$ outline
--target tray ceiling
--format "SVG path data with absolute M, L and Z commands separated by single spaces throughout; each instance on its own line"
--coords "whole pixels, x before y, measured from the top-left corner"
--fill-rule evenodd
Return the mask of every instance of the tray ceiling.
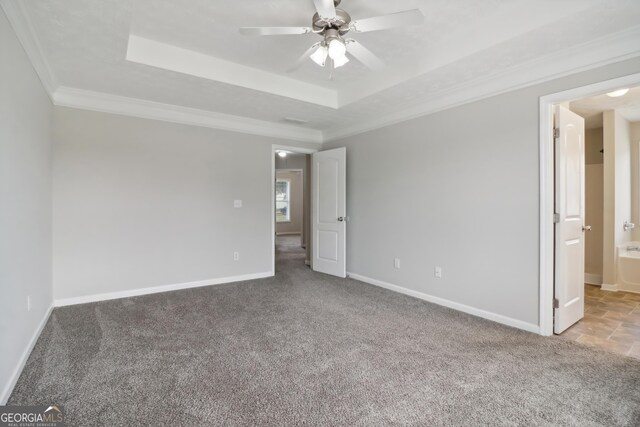
M 56 86 L 53 90 L 72 88 L 76 94 L 84 91 L 233 116 L 283 125 L 285 116 L 308 121 L 295 127 L 336 135 L 378 119 L 418 111 L 426 101 L 444 100 L 477 82 L 500 78 L 513 87 L 585 67 L 581 62 L 601 63 L 640 54 L 640 3 L 636 0 L 455 0 L 343 0 L 341 7 L 357 19 L 419 7 L 425 16 L 425 25 L 380 32 L 352 35 L 382 59 L 388 66 L 381 72 L 369 71 L 355 60 L 335 71 L 333 80 L 329 80 L 328 72 L 308 60 L 296 73 L 286 71 L 308 47 L 320 39 L 317 35 L 253 37 L 239 35 L 240 26 L 308 26 L 314 11 L 312 0 L 250 0 L 234 1 L 188 0 L 31 0 L 18 5 Z M 627 48 L 606 52 L 586 47 L 619 41 Z M 520 74 L 547 61 L 537 74 Z M 549 65 L 554 56 L 562 57 L 555 68 Z M 200 61 L 195 69 L 191 60 L 196 56 Z M 628 48 L 630 38 L 636 48 Z M 4 7 L 10 0 L 0 0 Z M 150 44 L 157 49 L 153 56 Z

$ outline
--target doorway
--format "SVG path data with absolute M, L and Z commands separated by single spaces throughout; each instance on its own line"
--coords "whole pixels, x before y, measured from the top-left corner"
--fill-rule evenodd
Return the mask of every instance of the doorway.
M 542 335 L 559 334 L 563 337 L 640 358 L 640 293 L 640 274 L 637 287 L 629 281 L 634 267 L 630 264 L 620 271 L 620 255 L 634 250 L 635 231 L 633 222 L 640 222 L 640 173 L 640 87 L 640 75 L 635 75 L 540 98 L 540 137 L 541 178 L 540 221 L 540 331 Z M 581 142 L 568 143 L 570 137 L 581 125 L 587 128 L 581 132 Z M 621 95 L 614 93 L 617 89 L 627 89 Z M 637 265 L 640 273 L 640 256 Z
M 273 193 L 273 222 L 274 274 L 277 269 L 276 257 L 287 258 L 289 262 L 297 262 L 303 265 L 310 265 L 311 241 L 310 225 L 311 203 L 311 155 L 316 151 L 292 147 L 274 146 L 272 152 L 273 167 L 272 171 Z
M 277 158 L 279 163 L 291 155 L 304 155 L 305 163 L 298 163 L 298 167 L 286 163 L 282 172 L 298 172 L 302 169 L 303 186 L 307 189 L 302 198 L 307 207 L 306 212 L 303 216 L 303 230 L 301 239 L 305 252 L 305 261 L 314 271 L 344 278 L 346 277 L 346 229 L 349 218 L 346 212 L 346 148 L 342 147 L 322 151 L 285 146 L 273 145 L 271 154 L 272 172 L 272 184 L 270 196 L 272 200 L 272 274 L 276 275 L 276 253 L 278 216 L 284 223 L 289 215 L 288 197 L 292 188 L 284 175 L 281 183 L 277 184 Z M 279 191 L 277 196 L 275 191 L 278 184 Z M 285 230 L 281 235 L 288 235 Z
M 276 152 L 275 165 L 275 245 L 276 257 L 283 261 L 285 257 L 288 262 L 296 262 L 303 264 L 310 265 L 310 189 L 310 165 L 311 159 L 309 154 L 297 153 L 281 150 Z

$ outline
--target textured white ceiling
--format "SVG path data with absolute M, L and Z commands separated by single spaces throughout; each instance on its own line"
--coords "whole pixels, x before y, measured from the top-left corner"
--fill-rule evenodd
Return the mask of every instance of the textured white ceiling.
M 343 0 L 341 6 L 355 18 L 362 18 L 419 7 L 425 15 L 425 25 L 374 33 L 352 35 L 383 59 L 388 64 L 383 72 L 370 72 L 354 60 L 336 72 L 333 80 L 329 80 L 327 72 L 309 61 L 295 73 L 284 72 L 313 43 L 319 39 L 317 35 L 257 37 L 242 36 L 237 32 L 240 26 L 308 26 L 314 11 L 312 0 L 243 0 L 233 1 L 187 0 L 31 0 L 23 4 L 44 54 L 60 85 L 274 122 L 290 117 L 308 120 L 303 126 L 326 131 L 410 108 L 429 98 L 483 77 L 499 75 L 501 71 L 511 69 L 547 56 L 639 25 L 640 0 L 394 0 Z M 125 57 L 130 34 L 154 40 L 260 70 L 278 74 L 338 92 L 342 107 L 338 110 L 303 101 L 126 61 Z
M 603 123 L 602 113 L 605 111 L 615 110 L 628 120 L 632 122 L 640 122 L 640 87 L 631 88 L 627 94 L 621 97 L 610 97 L 605 94 L 585 98 L 574 101 L 570 103 L 570 109 L 585 118 L 585 124 L 587 129 L 602 127 Z

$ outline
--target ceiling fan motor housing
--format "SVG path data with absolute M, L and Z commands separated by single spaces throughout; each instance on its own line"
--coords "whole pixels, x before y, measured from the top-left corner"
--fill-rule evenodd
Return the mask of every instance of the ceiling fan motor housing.
M 336 8 L 336 18 L 330 21 L 328 21 L 320 17 L 318 13 L 314 15 L 312 23 L 313 30 L 324 37 L 327 30 L 332 29 L 337 30 L 341 36 L 347 34 L 350 29 L 351 18 L 349 14 L 342 9 Z M 335 1 L 336 5 L 340 3 L 340 1 Z

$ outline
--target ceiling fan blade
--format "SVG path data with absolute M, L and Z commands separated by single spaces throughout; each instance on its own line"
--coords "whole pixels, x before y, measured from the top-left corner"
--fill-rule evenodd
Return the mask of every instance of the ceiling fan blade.
M 296 35 L 307 34 L 313 32 L 312 28 L 306 27 L 241 27 L 239 30 L 241 34 L 248 35 L 257 36 L 280 35 Z
M 347 52 L 353 56 L 359 61 L 367 67 L 371 69 L 376 71 L 381 69 L 385 67 L 385 63 L 369 50 L 356 40 L 351 39 L 347 41 Z
M 336 19 L 336 11 L 334 3 L 334 0 L 314 0 L 314 4 L 316 9 L 318 13 L 321 18 L 332 19 Z
M 288 73 L 295 71 L 301 67 L 304 62 L 305 61 L 311 56 L 316 49 L 320 46 L 321 42 L 317 42 L 310 47 L 297 61 L 293 66 L 288 69 L 287 70 Z
M 366 32 L 390 29 L 395 28 L 421 24 L 424 23 L 424 16 L 419 9 L 414 9 L 406 11 L 359 20 L 352 21 L 351 25 L 351 29 L 357 32 Z

